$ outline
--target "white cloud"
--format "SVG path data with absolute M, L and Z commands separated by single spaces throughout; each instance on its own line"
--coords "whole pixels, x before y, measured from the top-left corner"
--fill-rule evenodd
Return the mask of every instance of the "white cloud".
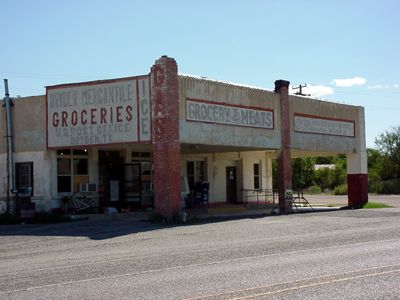
M 382 89 L 383 87 L 383 85 L 372 85 L 374 86 L 369 86 L 368 89 Z
M 304 94 L 311 94 L 312 97 L 321 97 L 327 95 L 332 95 L 334 92 L 332 88 L 330 87 L 325 86 L 321 85 L 313 85 L 307 84 L 307 87 L 303 87 L 302 92 Z M 291 93 L 292 94 L 299 91 L 300 90 L 292 90 Z
M 378 84 L 378 85 L 369 86 L 368 89 L 384 89 L 395 88 L 399 88 L 399 84 L 393 84 L 392 86 L 385 84 L 387 85 L 382 85 Z
M 332 88 L 330 87 L 325 86 L 321 85 L 308 85 L 305 92 L 310 94 L 314 97 L 319 97 L 327 95 L 331 95 L 334 93 Z
M 336 86 L 341 87 L 350 87 L 356 85 L 362 85 L 366 84 L 367 79 L 360 77 L 352 77 L 354 78 L 342 79 L 335 79 L 331 82 L 334 83 Z

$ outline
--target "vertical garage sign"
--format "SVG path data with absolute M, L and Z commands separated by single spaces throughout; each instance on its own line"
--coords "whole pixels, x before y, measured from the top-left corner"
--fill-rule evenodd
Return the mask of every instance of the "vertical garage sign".
M 47 105 L 47 148 L 75 147 L 80 146 L 143 142 L 149 142 L 151 138 L 151 120 L 149 82 L 148 76 L 82 83 L 62 85 L 47 87 L 46 93 Z

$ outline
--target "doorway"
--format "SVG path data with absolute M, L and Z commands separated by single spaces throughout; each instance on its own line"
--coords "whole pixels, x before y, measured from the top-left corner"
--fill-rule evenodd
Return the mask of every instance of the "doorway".
M 237 203 L 237 193 L 236 189 L 237 185 L 236 180 L 236 167 L 233 167 L 229 166 L 231 167 L 226 167 L 226 199 L 227 203 Z
M 100 207 L 104 207 L 111 206 L 120 209 L 123 201 L 124 196 L 122 192 L 123 191 L 124 175 L 123 159 L 120 155 L 119 151 L 99 151 L 99 197 Z

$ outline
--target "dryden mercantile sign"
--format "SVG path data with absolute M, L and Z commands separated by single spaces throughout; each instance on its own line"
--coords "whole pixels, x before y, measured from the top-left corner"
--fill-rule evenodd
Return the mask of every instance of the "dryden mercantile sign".
M 149 81 L 147 77 L 131 78 L 94 82 L 47 87 L 47 144 L 49 148 L 95 145 L 150 141 L 151 137 L 150 119 L 151 115 L 150 106 Z
M 351 137 L 355 137 L 355 126 L 354 121 L 321 117 L 302 114 L 295 114 L 294 121 L 295 131 L 299 132 L 320 134 L 340 136 Z
M 256 107 L 252 107 L 233 105 L 219 103 L 217 102 L 191 99 L 186 99 L 186 119 L 189 121 L 194 121 L 230 125 L 250 127 L 258 128 L 273 129 L 274 127 L 274 119 L 273 110 Z

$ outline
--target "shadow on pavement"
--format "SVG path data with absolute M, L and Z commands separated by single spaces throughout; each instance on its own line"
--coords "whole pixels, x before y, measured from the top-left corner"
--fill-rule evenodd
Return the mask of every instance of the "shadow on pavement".
M 145 219 L 141 220 L 129 218 L 92 219 L 84 220 L 80 220 L 55 224 L 34 224 L 0 225 L 0 236 L 35 236 L 86 237 L 93 240 L 103 240 L 128 235 L 151 231 L 166 230 L 176 227 L 183 226 L 195 226 L 244 219 L 258 219 L 268 217 L 278 217 L 287 215 L 285 214 L 279 214 L 239 215 L 212 216 L 204 219 L 193 219 L 185 224 L 169 224 L 165 225 L 152 223 Z M 317 209 L 316 211 L 303 211 L 299 214 L 308 213 L 326 211 Z

